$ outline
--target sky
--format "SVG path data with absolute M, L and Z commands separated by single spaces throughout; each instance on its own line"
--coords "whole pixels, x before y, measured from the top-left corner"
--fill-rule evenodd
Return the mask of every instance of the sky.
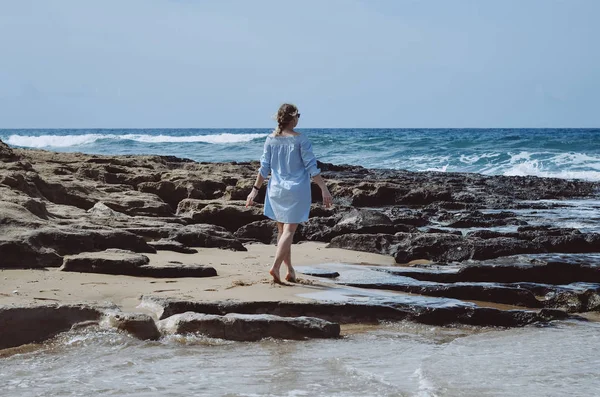
M 272 128 L 272 116 L 282 102 L 296 103 L 302 114 L 300 128 L 491 128 L 600 127 L 600 23 L 600 0 L 591 0 L 201 0 L 0 0 L 0 128 Z

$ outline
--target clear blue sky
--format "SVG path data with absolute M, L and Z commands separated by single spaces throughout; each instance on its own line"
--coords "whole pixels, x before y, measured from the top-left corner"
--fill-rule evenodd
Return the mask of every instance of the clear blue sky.
M 283 101 L 295 102 L 302 111 L 302 127 L 600 127 L 600 0 L 288 0 L 0 0 L 0 128 L 271 127 L 271 116 Z

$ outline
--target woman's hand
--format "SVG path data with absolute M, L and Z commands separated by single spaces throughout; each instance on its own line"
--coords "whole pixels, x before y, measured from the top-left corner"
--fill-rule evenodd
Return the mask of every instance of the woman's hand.
M 324 206 L 327 208 L 329 208 L 332 204 L 332 200 L 333 200 L 332 196 L 326 186 L 321 192 L 322 192 L 322 197 Z
M 248 196 L 247 195 L 246 207 L 252 206 L 254 204 L 254 200 L 256 197 L 259 191 L 253 188 L 252 189 Z

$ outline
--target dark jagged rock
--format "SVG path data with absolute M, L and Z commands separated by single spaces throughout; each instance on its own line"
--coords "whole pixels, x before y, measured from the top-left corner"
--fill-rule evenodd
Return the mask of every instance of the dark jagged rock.
M 473 250 L 470 259 L 481 260 L 491 259 L 516 254 L 529 254 L 545 252 L 543 245 L 538 242 L 506 237 L 495 237 L 497 238 L 483 239 L 469 239 L 473 245 Z
M 435 202 L 444 202 L 453 201 L 452 195 L 451 191 L 442 186 L 442 187 L 433 186 L 431 187 L 421 187 L 411 190 L 399 199 L 399 204 L 414 205 L 426 205 Z
M 155 217 L 172 216 L 174 212 L 171 207 L 156 196 L 134 191 L 129 191 L 119 194 L 115 194 L 105 200 L 104 204 L 110 208 L 118 212 L 133 216 L 151 216 Z
M 451 234 L 459 236 L 462 236 L 462 232 L 460 231 L 444 229 L 430 227 L 423 230 L 421 231 L 425 233 L 442 234 Z
M 317 318 L 307 317 L 297 317 L 293 318 L 264 314 L 255 314 L 251 315 L 234 313 L 227 314 L 223 316 L 190 312 L 174 315 L 159 322 L 159 327 L 164 334 L 177 334 L 198 333 L 209 337 L 241 341 L 255 341 L 270 337 L 272 338 L 293 339 L 320 338 L 337 338 L 340 333 L 340 325 Z
M 216 270 L 212 267 L 203 265 L 191 264 L 186 265 L 169 263 L 169 264 L 161 266 L 152 266 L 148 265 L 142 266 L 139 270 L 139 275 L 144 277 L 165 278 L 178 278 L 191 277 L 196 278 L 213 277 L 218 275 Z
M 139 269 L 143 266 L 148 265 L 149 259 L 147 256 L 118 250 L 109 250 L 104 252 L 82 253 L 64 258 L 63 264 L 60 268 L 61 271 L 96 273 L 111 274 L 134 275 L 139 275 Z
M 351 198 L 351 202 L 353 206 L 362 207 L 375 207 L 400 204 L 404 204 L 401 200 L 402 196 L 407 193 L 406 189 L 386 182 L 380 183 L 365 183 L 363 182 L 358 185 L 352 193 Z
M 308 223 L 307 227 L 303 228 L 302 232 L 307 240 L 329 242 L 333 238 L 342 235 L 351 233 L 358 234 L 393 234 L 399 232 L 408 232 L 417 230 L 414 227 L 403 224 L 396 224 L 386 215 L 378 211 L 361 209 L 354 209 L 337 217 L 311 219 Z M 316 225 L 315 222 L 322 223 Z M 333 223 L 337 220 L 337 223 Z
M 215 204 L 210 204 L 203 207 L 199 212 L 191 211 L 184 214 L 178 212 L 179 215 L 184 215 L 189 218 L 195 223 L 200 223 L 211 224 L 223 227 L 229 231 L 234 232 L 246 224 L 266 219 L 261 210 L 254 208 L 246 208 L 242 206 Z
M 0 161 L 14 161 L 18 160 L 19 157 L 15 154 L 11 148 L 1 140 L 0 141 Z
M 160 181 L 142 182 L 137 185 L 137 189 L 142 192 L 155 194 L 172 207 L 170 208 L 177 208 L 177 207 L 181 201 L 187 198 L 201 198 L 197 191 L 181 182 L 175 182 L 166 180 L 168 181 Z
M 418 227 L 427 226 L 429 222 L 425 215 L 421 212 L 399 206 L 393 206 L 391 207 L 384 208 L 382 212 L 389 217 L 393 224 L 400 225 L 404 225 Z
M 438 262 L 443 261 L 462 261 L 471 258 L 474 247 L 472 242 L 460 236 L 449 234 L 420 234 L 398 233 L 395 237 L 399 239 L 393 255 L 397 263 L 407 263 L 413 260 L 420 259 L 426 259 Z
M 331 279 L 339 277 L 341 275 L 336 271 L 330 271 L 328 270 L 309 267 L 303 266 L 299 266 L 301 267 L 296 267 L 297 271 L 302 274 L 310 276 L 325 278 L 331 278 Z
M 62 256 L 87 251 L 99 251 L 111 248 L 125 249 L 137 252 L 152 253 L 157 252 L 140 237 L 130 233 L 114 229 L 89 230 L 66 228 L 59 228 L 43 226 L 32 230 L 28 228 L 18 228 L 5 231 L 4 235 L 0 239 L 0 268 L 59 267 L 62 262 Z
M 398 233 L 394 235 L 384 234 L 345 234 L 332 239 L 328 247 L 356 250 L 394 256 L 397 263 L 406 263 L 413 260 L 424 259 L 439 262 L 463 261 L 469 259 L 482 260 L 517 254 L 554 253 L 600 252 L 600 234 L 590 233 L 582 233 L 554 236 L 531 237 L 526 235 L 527 232 L 506 234 L 494 232 L 476 232 L 465 237 L 449 234 L 427 233 Z
M 530 262 L 524 262 L 516 258 L 504 258 L 504 263 L 484 262 L 474 265 L 464 266 L 457 270 L 440 270 L 442 271 L 408 268 L 397 268 L 393 269 L 387 268 L 383 271 L 400 276 L 404 276 L 423 281 L 454 283 L 463 282 L 489 282 L 506 283 L 527 282 L 558 285 L 579 282 L 600 283 L 600 267 L 588 265 L 584 263 L 553 260 Z
M 376 253 L 386 255 L 392 255 L 395 251 L 395 249 L 402 239 L 396 236 L 387 234 L 346 234 L 333 238 L 327 246 L 329 248 L 340 248 L 366 252 Z
M 12 239 L 7 236 L 0 236 L 0 268 L 31 268 L 54 267 L 58 267 L 62 264 L 63 258 L 55 250 L 42 247 L 34 246 L 27 242 L 20 239 Z
M 17 227 L 31 228 L 35 228 L 47 225 L 47 218 L 48 216 L 44 206 L 38 207 L 36 201 L 24 199 L 17 203 L 6 201 L 0 201 L 0 227 L 19 228 Z
M 542 303 L 528 290 L 515 287 L 501 285 L 472 283 L 450 284 L 439 284 L 431 283 L 425 284 L 392 279 L 388 279 L 380 282 L 364 281 L 366 282 L 339 282 L 339 284 L 344 285 L 361 288 L 389 290 L 413 293 L 422 295 L 452 298 L 464 300 L 469 300 L 484 301 L 536 308 L 544 307 Z
M 238 229 L 234 234 L 235 237 L 243 241 L 248 242 L 254 241 L 263 243 L 264 244 L 274 244 L 277 240 L 277 229 L 276 222 L 269 219 L 270 220 L 263 220 L 250 223 Z M 300 232 L 296 233 L 299 237 Z
M 229 249 L 236 251 L 247 251 L 240 241 L 235 238 L 231 233 L 224 228 L 219 226 L 203 224 L 198 224 L 194 225 L 189 225 L 174 229 L 169 232 L 169 239 L 177 241 L 187 246 L 194 247 L 220 248 Z
M 546 299 L 545 306 L 564 310 L 570 313 L 577 313 L 595 311 L 600 311 L 600 285 L 598 285 L 593 288 L 589 288 L 582 291 L 574 290 L 556 290 L 551 292 L 546 295 Z
M 450 234 L 408 233 L 396 233 L 396 235 L 378 234 L 347 234 L 333 238 L 328 247 L 349 249 L 382 254 L 393 255 L 397 263 L 405 263 L 419 259 L 426 259 L 434 261 L 460 261 L 472 258 L 473 243 L 463 237 Z
M 118 162 L 112 163 L 106 163 L 102 164 L 86 162 L 79 167 L 76 172 L 81 177 L 94 180 L 108 184 L 118 184 L 131 185 L 133 188 L 142 183 L 156 181 L 160 180 L 160 173 L 130 172 L 130 167 L 135 167 L 137 172 L 142 164 L 137 164 L 130 162 L 126 165 L 118 164 Z
M 527 225 L 527 222 L 516 218 L 516 214 L 507 212 L 485 214 L 479 211 L 474 211 L 466 214 L 462 214 L 447 225 L 447 227 L 456 228 L 490 227 L 504 226 L 509 225 Z

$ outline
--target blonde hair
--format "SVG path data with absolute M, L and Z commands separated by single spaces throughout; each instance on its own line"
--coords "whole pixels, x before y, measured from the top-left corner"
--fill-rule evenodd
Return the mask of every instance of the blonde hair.
M 283 131 L 298 114 L 298 109 L 294 104 L 283 103 L 280 107 L 275 117 L 276 121 L 277 121 L 278 125 L 275 130 L 275 135 L 280 135 Z

